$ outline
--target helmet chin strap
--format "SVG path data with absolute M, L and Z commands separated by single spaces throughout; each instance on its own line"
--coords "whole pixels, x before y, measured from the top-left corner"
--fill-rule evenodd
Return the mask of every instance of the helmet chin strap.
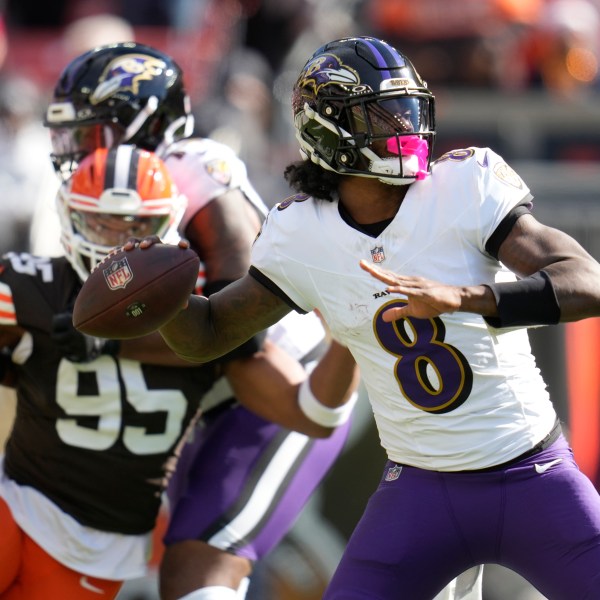
M 393 154 L 400 155 L 404 158 L 416 158 L 417 166 L 417 170 L 413 173 L 417 180 L 425 179 L 428 175 L 427 168 L 427 162 L 429 151 L 428 142 L 417 135 L 412 135 L 408 136 L 397 136 L 387 139 L 386 149 Z

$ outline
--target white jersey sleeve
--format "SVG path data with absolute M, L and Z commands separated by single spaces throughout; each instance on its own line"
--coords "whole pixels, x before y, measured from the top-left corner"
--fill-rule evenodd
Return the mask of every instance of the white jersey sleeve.
M 491 150 L 472 148 L 449 153 L 436 162 L 430 177 L 411 185 L 394 219 L 376 238 L 356 230 L 341 218 L 337 204 L 301 195 L 293 196 L 272 209 L 253 247 L 251 273 L 300 312 L 319 309 L 335 337 L 348 346 L 360 366 L 383 444 L 391 460 L 424 468 L 451 471 L 480 469 L 507 461 L 525 452 L 550 431 L 556 416 L 531 351 L 526 330 L 494 330 L 477 314 L 459 312 L 430 319 L 408 319 L 386 324 L 381 316 L 388 307 L 405 303 L 404 297 L 386 292 L 386 286 L 359 268 L 360 259 L 370 260 L 398 273 L 420 276 L 454 285 L 477 285 L 515 276 L 486 251 L 486 243 L 513 208 L 531 199 L 527 185 Z
M 530 190 L 524 181 L 501 157 L 489 148 L 468 148 L 447 152 L 434 163 L 434 170 L 440 186 L 445 186 L 443 196 L 449 208 L 453 211 L 460 211 L 463 230 L 467 233 L 473 235 L 481 251 L 485 253 L 485 245 L 500 223 L 515 206 L 531 200 Z M 449 211 L 445 210 L 442 213 L 450 217 Z
M 180 192 L 188 198 L 188 206 L 180 226 L 180 231 L 184 232 L 190 221 L 196 213 L 214 199 L 233 189 L 239 189 L 261 214 L 265 215 L 268 209 L 248 179 L 246 167 L 231 148 L 223 144 L 207 138 L 190 138 L 176 142 L 168 147 L 163 158 Z

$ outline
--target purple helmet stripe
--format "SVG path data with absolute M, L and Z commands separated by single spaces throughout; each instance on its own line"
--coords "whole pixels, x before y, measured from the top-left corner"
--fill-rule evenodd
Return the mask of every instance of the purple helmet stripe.
M 387 68 L 388 64 L 396 64 L 398 67 L 405 66 L 406 62 L 404 57 L 392 47 L 385 45 L 381 43 L 377 45 L 373 44 L 370 40 L 363 38 L 363 42 L 368 46 L 376 60 L 379 67 L 383 70 L 387 72 L 390 78 L 392 77 L 390 70 Z M 389 53 L 389 57 L 384 57 L 384 55 L 380 52 L 380 48 L 385 48 Z M 390 56 L 392 59 L 390 62 L 389 58 Z

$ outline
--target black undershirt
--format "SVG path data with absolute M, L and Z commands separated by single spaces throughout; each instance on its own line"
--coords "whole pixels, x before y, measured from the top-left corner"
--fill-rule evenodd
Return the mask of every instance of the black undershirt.
M 341 202 L 338 202 L 338 210 L 341 217 L 349 226 L 371 237 L 375 238 L 379 236 L 393 220 L 394 217 L 373 223 L 367 224 L 359 224 L 352 218 Z

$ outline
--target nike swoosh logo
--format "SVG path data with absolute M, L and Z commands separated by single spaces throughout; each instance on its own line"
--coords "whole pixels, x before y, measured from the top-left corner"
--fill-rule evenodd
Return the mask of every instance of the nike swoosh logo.
M 104 590 L 95 586 L 88 581 L 88 577 L 86 576 L 82 576 L 79 582 L 81 586 L 83 588 L 99 594 L 104 594 L 105 592 Z
M 558 458 L 554 460 L 547 463 L 541 464 L 541 465 L 536 463 L 535 465 L 535 469 L 538 474 L 541 474 L 545 472 L 553 466 L 554 466 L 562 462 L 563 460 L 562 458 Z

